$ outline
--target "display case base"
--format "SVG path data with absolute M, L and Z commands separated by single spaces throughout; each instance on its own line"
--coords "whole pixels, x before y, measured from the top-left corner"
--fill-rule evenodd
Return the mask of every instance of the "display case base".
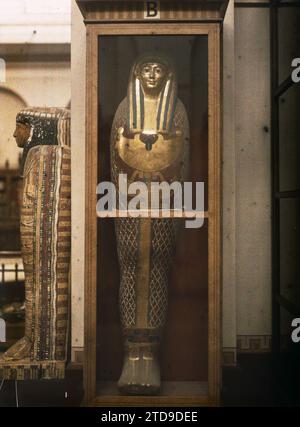
M 117 385 L 117 382 L 97 382 L 97 395 L 89 405 L 95 407 L 118 407 L 116 406 L 139 407 L 183 407 L 216 406 L 218 401 L 209 398 L 208 391 L 208 382 L 185 382 L 179 381 L 177 382 L 162 382 L 162 390 L 159 396 L 126 396 L 120 395 Z

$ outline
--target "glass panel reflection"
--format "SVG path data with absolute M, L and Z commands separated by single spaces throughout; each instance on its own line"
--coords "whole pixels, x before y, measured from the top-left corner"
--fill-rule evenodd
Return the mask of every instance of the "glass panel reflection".
M 279 148 L 280 170 L 280 190 L 283 191 L 300 189 L 300 169 L 299 167 L 300 151 L 299 137 L 300 133 L 299 106 L 300 94 L 300 84 L 295 84 L 279 98 Z
M 208 375 L 208 220 L 200 229 L 185 229 L 182 219 L 178 232 L 170 274 L 158 275 L 154 285 L 153 273 L 161 259 L 167 260 L 167 255 L 162 249 L 169 238 L 169 228 L 164 233 L 157 220 L 147 225 L 145 221 L 134 228 L 134 223 L 129 221 L 124 232 L 120 233 L 120 221 L 115 229 L 113 220 L 99 220 L 98 235 L 98 306 L 97 379 L 104 391 L 104 383 L 114 383 L 114 389 L 122 371 L 123 361 L 122 328 L 133 341 L 141 347 L 143 340 L 148 340 L 148 330 L 161 328 L 164 324 L 159 320 L 153 327 L 151 316 L 159 313 L 160 301 L 168 300 L 167 320 L 163 335 L 155 334 L 161 341 L 159 360 L 162 381 L 175 383 L 194 382 L 200 394 L 202 383 L 206 384 Z M 113 121 L 117 108 L 128 93 L 125 113 L 119 116 L 126 118 L 121 128 L 126 131 L 127 149 L 131 149 L 134 131 L 143 135 L 148 131 L 157 130 L 152 135 L 161 134 L 161 123 L 168 122 L 168 103 L 172 104 L 172 91 L 164 91 L 159 103 L 152 92 L 153 108 L 148 107 L 152 104 L 147 98 L 150 91 L 138 82 L 139 70 L 130 74 L 131 67 L 141 55 L 168 57 L 175 70 L 178 83 L 178 98 L 183 104 L 186 110 L 190 127 L 190 177 L 184 181 L 205 182 L 205 194 L 208 186 L 208 36 L 100 36 L 99 41 L 99 134 L 98 142 L 99 158 L 98 183 L 112 179 L 121 170 L 110 168 L 115 163 L 116 150 L 110 149 L 110 137 L 111 131 L 118 121 Z M 138 166 L 121 154 L 118 161 L 126 171 L 133 169 L 145 171 L 148 166 L 143 156 L 133 161 L 138 161 Z M 153 74 L 158 64 L 164 65 L 156 59 L 142 63 L 142 70 Z M 127 310 L 118 308 L 120 280 L 123 287 L 123 307 L 127 297 Z M 154 232 L 158 235 L 162 256 L 155 259 Z M 134 252 L 139 247 L 139 257 L 132 260 L 129 265 L 125 256 Z M 134 265 L 134 276 L 127 275 L 126 267 Z M 119 389 L 127 391 L 129 385 L 119 380 Z M 136 273 L 143 269 L 147 273 L 141 281 Z M 160 142 L 159 138 L 150 143 L 156 148 Z M 147 238 L 141 239 L 140 235 L 148 237 L 148 246 L 138 242 L 147 242 Z M 117 260 L 117 241 L 119 250 L 121 262 Z M 176 177 L 175 166 L 172 166 L 172 178 Z M 141 267 L 135 268 L 139 259 L 143 260 Z M 149 172 L 160 172 L 165 169 L 154 169 Z M 133 298 L 131 289 L 138 289 Z M 129 287 L 133 277 L 134 287 Z M 162 286 L 167 276 L 167 286 Z M 141 380 L 136 381 L 140 390 Z M 155 305 L 147 304 L 155 299 Z M 174 110 L 175 119 L 176 113 L 179 102 Z M 120 322 L 120 313 L 125 319 Z M 107 256 L 103 262 L 104 251 Z M 139 335 L 141 328 L 144 335 Z M 161 115 L 165 121 L 160 121 Z M 148 152 L 152 149 L 150 144 Z
M 292 70 L 291 65 L 293 59 L 298 57 L 300 57 L 300 28 L 299 24 L 300 20 L 300 7 L 283 7 L 278 9 L 278 52 L 279 84 L 283 81 L 290 75 Z
M 280 203 L 280 267 L 281 275 L 280 279 L 281 285 L 281 295 L 295 305 L 300 305 L 300 272 L 299 268 L 300 250 L 300 199 L 282 199 Z

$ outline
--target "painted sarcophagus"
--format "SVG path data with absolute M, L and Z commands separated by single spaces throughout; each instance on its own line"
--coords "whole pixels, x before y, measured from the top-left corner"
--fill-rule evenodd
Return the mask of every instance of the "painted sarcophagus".
M 27 108 L 19 113 L 16 120 L 15 138 L 19 147 L 23 147 L 23 155 L 21 169 L 23 180 L 21 211 L 21 247 L 25 276 L 25 335 L 4 354 L 0 360 L 0 378 L 11 379 L 48 379 L 64 377 L 67 349 L 69 324 L 70 282 L 69 278 L 71 243 L 71 166 L 70 143 L 70 110 L 54 108 Z
M 120 314 L 124 338 L 124 360 L 123 369 L 119 383 L 119 388 L 122 394 L 157 394 L 160 390 L 159 346 L 166 320 L 168 297 L 168 278 L 175 249 L 178 220 L 163 218 L 120 218 L 115 220 L 118 253 L 121 275 L 120 282 Z M 119 174 L 126 175 L 128 185 L 138 181 L 144 183 L 150 192 L 151 182 L 164 183 L 183 182 L 187 173 L 189 156 L 189 124 L 185 108 L 177 95 L 177 83 L 175 70 L 169 59 L 153 54 L 146 54 L 139 58 L 133 66 L 129 81 L 127 97 L 120 104 L 115 115 L 111 135 L 111 169 L 113 181 L 120 193 Z

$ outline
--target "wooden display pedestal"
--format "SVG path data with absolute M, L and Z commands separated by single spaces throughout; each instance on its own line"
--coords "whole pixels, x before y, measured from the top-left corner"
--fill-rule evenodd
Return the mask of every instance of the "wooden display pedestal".
M 208 386 L 207 382 L 162 382 L 162 393 L 158 396 L 123 396 L 119 394 L 116 382 L 97 382 L 97 397 L 92 401 L 91 406 L 112 407 L 125 406 L 140 407 L 165 407 L 169 406 L 180 407 L 184 406 L 188 407 L 193 406 L 212 406 L 217 402 L 210 402 L 208 398 Z

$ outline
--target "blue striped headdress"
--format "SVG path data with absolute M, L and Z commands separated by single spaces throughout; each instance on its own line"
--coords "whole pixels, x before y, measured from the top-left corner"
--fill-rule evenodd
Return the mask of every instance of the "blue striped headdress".
M 166 81 L 158 95 L 159 99 L 157 111 L 156 127 L 155 132 L 171 132 L 177 99 L 177 81 L 174 68 L 170 60 L 165 57 L 160 56 L 156 54 L 148 54 L 142 56 L 137 60 L 132 68 L 128 88 L 128 94 L 129 128 L 131 132 L 143 132 L 144 128 L 144 115 L 145 111 L 144 104 L 144 92 L 141 81 L 138 76 L 141 66 L 146 63 L 158 63 L 164 65 L 168 72 L 167 71 Z

